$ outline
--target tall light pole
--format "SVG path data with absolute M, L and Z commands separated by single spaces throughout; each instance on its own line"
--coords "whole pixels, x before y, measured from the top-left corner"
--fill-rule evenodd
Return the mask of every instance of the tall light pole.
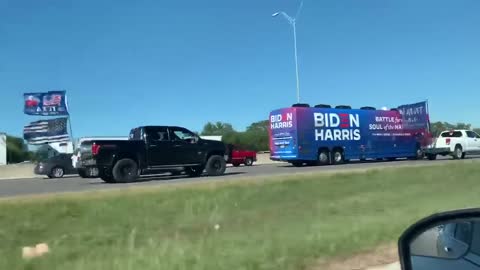
M 299 80 L 298 63 L 297 50 L 296 29 L 296 21 L 303 5 L 303 1 L 302 1 L 295 17 L 293 18 L 291 17 L 286 13 L 282 11 L 272 14 L 272 17 L 276 17 L 279 15 L 281 15 L 289 22 L 293 29 L 294 43 L 295 67 L 296 69 L 296 81 L 297 99 L 297 103 L 300 103 L 300 97 Z

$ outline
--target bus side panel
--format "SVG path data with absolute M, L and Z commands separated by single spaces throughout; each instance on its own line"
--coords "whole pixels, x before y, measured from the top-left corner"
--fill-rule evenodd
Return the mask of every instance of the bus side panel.
M 357 127 L 351 127 L 348 120 L 348 126 L 345 126 L 346 122 L 340 122 L 349 119 L 349 115 L 358 114 L 357 110 L 349 110 L 325 108 L 303 108 L 297 111 L 299 146 L 299 157 L 303 160 L 317 160 L 320 148 L 326 148 L 331 151 L 336 147 L 344 148 L 345 159 L 358 159 L 360 155 L 359 150 L 361 144 L 364 144 L 365 137 L 359 136 L 355 136 L 354 133 L 360 135 L 362 131 Z M 330 119 L 330 115 L 336 119 Z
M 336 147 L 340 147 L 344 150 L 345 160 L 358 159 L 400 157 L 407 157 L 412 156 L 415 152 L 416 142 L 413 136 L 403 128 L 401 115 L 395 111 L 346 110 L 338 109 L 306 108 L 297 108 L 298 150 L 298 158 L 302 160 L 316 160 L 319 148 L 327 148 L 331 150 Z
M 297 135 L 297 123 L 296 108 L 286 108 L 277 110 L 271 112 L 269 118 L 269 133 L 270 155 L 270 159 L 274 160 L 289 161 L 298 160 L 298 151 L 297 144 L 298 140 Z
M 299 160 L 308 161 L 312 161 L 317 159 L 318 153 L 318 143 L 319 142 L 315 141 L 314 115 L 311 108 L 306 108 L 299 107 L 297 110 L 297 121 L 298 143 L 298 150 Z
M 364 151 L 364 158 L 393 158 L 410 157 L 415 155 L 416 145 L 416 140 L 412 133 L 407 131 L 404 126 L 401 114 L 395 111 L 364 111 L 362 118 L 366 124 L 362 126 L 362 134 L 364 138 L 364 145 L 361 145 L 361 151 Z
M 319 148 L 327 148 L 331 150 L 336 147 L 344 150 L 345 160 L 356 159 L 396 158 L 415 157 L 417 146 L 428 130 L 422 127 L 413 129 L 404 122 L 404 117 L 398 111 L 391 111 L 348 109 L 314 108 L 295 107 L 273 111 L 270 116 L 270 139 L 271 159 L 291 161 L 296 160 L 304 161 L 317 160 Z

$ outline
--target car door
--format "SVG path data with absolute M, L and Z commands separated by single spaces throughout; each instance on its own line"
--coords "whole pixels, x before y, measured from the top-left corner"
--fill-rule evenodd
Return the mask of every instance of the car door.
M 474 140 L 476 148 L 475 152 L 480 153 L 480 135 L 473 131 L 472 132 L 474 136 Z
M 146 138 L 147 156 L 147 161 L 148 167 L 156 167 L 169 166 L 175 163 L 172 155 L 174 152 L 172 140 L 170 138 L 169 133 L 167 127 L 148 127 L 145 131 Z
M 73 167 L 72 158 L 73 154 L 67 154 L 62 157 L 62 162 L 63 166 L 65 169 L 65 174 L 76 174 L 77 172 L 77 170 Z
M 476 137 L 479 135 L 472 131 L 466 131 L 467 137 L 467 151 L 470 152 L 476 152 L 480 151 L 480 142 L 479 138 Z
M 175 160 L 176 164 L 182 165 L 187 164 L 197 164 L 202 162 L 202 156 L 203 152 L 200 145 L 198 136 L 194 133 L 184 128 L 178 127 L 171 127 L 169 129 L 173 144 L 173 149 L 172 158 Z

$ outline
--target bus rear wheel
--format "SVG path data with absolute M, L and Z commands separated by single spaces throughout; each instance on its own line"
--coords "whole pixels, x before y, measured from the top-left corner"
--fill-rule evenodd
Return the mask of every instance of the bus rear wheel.
M 334 149 L 332 152 L 332 158 L 333 164 L 343 164 L 345 160 L 344 159 L 343 151 L 340 149 Z
M 319 152 L 318 157 L 318 161 L 320 165 L 329 165 L 330 163 L 330 154 L 328 150 L 326 149 L 321 149 Z

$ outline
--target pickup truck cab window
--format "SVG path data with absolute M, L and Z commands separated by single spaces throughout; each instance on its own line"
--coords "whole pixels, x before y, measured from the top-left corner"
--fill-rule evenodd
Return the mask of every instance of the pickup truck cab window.
M 462 132 L 460 131 L 448 131 L 441 133 L 441 137 L 454 137 L 458 138 L 462 137 Z
M 129 140 L 141 140 L 142 138 L 142 130 L 139 128 L 134 128 L 136 129 L 132 129 L 129 135 Z
M 472 131 L 468 131 L 466 132 L 468 137 L 471 138 L 480 138 L 480 135 L 479 135 L 476 133 Z
M 196 141 L 198 138 L 194 133 L 186 129 L 178 128 L 171 128 L 172 140 L 177 141 L 189 141 L 191 140 Z
M 167 127 L 154 127 L 156 128 L 151 128 L 148 130 L 147 131 L 147 137 L 150 142 L 165 142 L 170 141 L 170 140 Z

